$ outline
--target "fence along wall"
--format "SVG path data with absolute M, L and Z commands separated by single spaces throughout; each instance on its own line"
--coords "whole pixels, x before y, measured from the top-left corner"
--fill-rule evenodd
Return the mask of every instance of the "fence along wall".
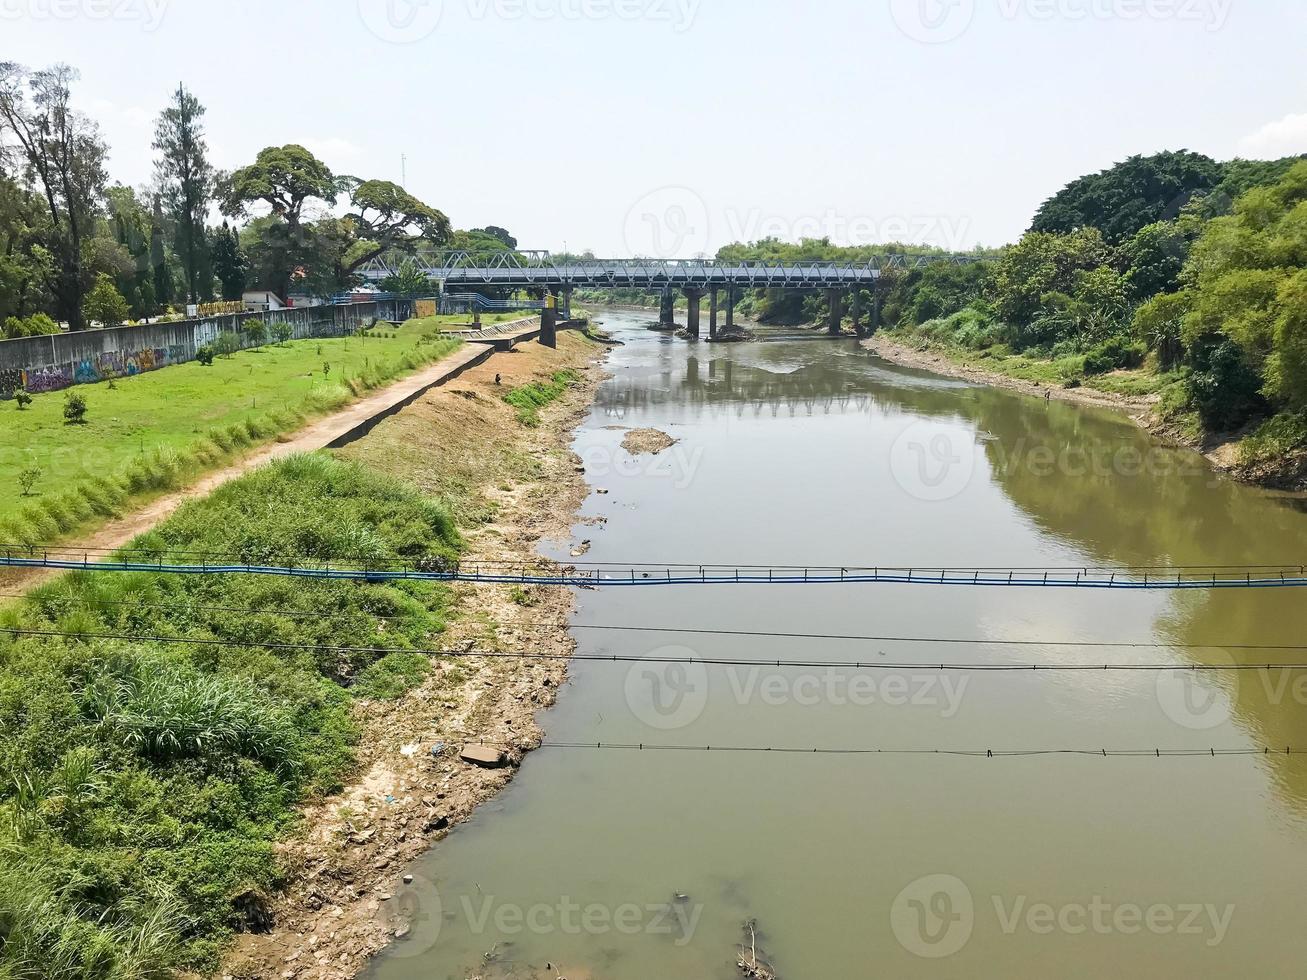
M 378 302 L 356 303 L 297 308 L 261 313 L 242 313 L 167 323 L 78 332 L 0 341 L 0 399 L 11 399 L 19 388 L 34 393 L 54 391 L 76 385 L 133 375 L 195 359 L 197 350 L 227 331 L 236 335 L 242 348 L 253 347 L 248 331 L 253 322 L 263 322 L 267 334 L 275 324 L 289 324 L 294 339 L 342 336 L 373 320 L 404 320 L 412 314 L 411 300 L 387 300 Z

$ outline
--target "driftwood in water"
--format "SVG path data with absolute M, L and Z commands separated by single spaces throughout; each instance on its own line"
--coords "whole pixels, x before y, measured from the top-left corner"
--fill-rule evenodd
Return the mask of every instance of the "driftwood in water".
M 759 931 L 756 919 L 751 919 L 744 924 L 746 941 L 737 947 L 737 964 L 742 976 L 751 980 L 779 980 L 778 975 L 763 954 L 759 952 L 758 939 Z

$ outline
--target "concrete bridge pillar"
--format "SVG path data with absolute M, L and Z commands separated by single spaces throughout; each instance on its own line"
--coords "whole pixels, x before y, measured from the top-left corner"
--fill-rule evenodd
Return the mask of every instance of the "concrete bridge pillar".
M 571 285 L 562 287 L 562 318 L 566 321 L 571 321 L 571 302 L 574 289 Z
M 726 330 L 730 331 L 734 325 L 735 297 L 735 286 L 732 282 L 727 289 L 727 301 L 725 321 Z
M 710 289 L 710 310 L 709 333 L 710 339 L 716 340 L 718 329 L 719 293 L 718 288 L 714 287 Z
M 873 299 L 872 318 L 870 332 L 873 334 L 879 330 L 881 323 L 881 313 L 882 297 L 879 281 L 873 287 L 872 293 Z
M 837 289 L 827 289 L 827 296 L 829 309 L 828 324 L 828 333 L 832 336 L 837 336 L 841 333 L 842 310 L 842 291 Z
M 663 291 L 661 299 L 659 325 L 666 327 L 675 326 L 675 294 L 671 288 L 667 287 Z
M 545 305 L 541 317 L 541 325 L 540 344 L 549 348 L 557 349 L 558 294 L 552 286 L 545 295 Z
M 702 290 L 688 288 L 684 291 L 688 301 L 687 322 L 687 334 L 693 338 L 699 338 L 700 334 L 701 302 L 703 295 Z
M 862 323 L 861 315 L 862 297 L 862 292 L 860 288 L 854 288 L 852 292 L 851 303 L 851 313 L 855 334 L 859 337 L 863 337 L 865 333 Z

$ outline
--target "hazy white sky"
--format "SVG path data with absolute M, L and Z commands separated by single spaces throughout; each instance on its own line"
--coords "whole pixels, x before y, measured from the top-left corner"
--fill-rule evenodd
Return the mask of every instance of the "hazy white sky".
M 153 118 L 180 80 L 204 101 L 213 161 L 224 169 L 245 164 L 265 145 L 299 141 L 342 173 L 399 180 L 405 154 L 409 189 L 465 227 L 503 224 L 528 248 L 589 248 L 602 255 L 692 255 L 734 240 L 828 234 L 840 244 L 904 239 L 960 248 L 1011 241 L 1021 234 L 1039 203 L 1069 180 L 1136 153 L 1188 147 L 1220 158 L 1307 153 L 1307 2 L 1295 0 L 419 0 L 0 0 L 0 58 L 39 66 L 62 60 L 82 70 L 78 104 L 100 122 L 111 146 L 112 177 L 136 185 L 150 177 Z

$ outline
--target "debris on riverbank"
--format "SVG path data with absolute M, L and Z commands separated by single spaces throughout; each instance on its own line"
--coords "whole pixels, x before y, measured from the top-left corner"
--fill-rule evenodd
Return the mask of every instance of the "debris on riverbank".
M 622 448 L 633 456 L 646 455 L 657 455 L 677 444 L 678 440 L 659 430 L 648 428 L 629 431 L 622 441 Z

